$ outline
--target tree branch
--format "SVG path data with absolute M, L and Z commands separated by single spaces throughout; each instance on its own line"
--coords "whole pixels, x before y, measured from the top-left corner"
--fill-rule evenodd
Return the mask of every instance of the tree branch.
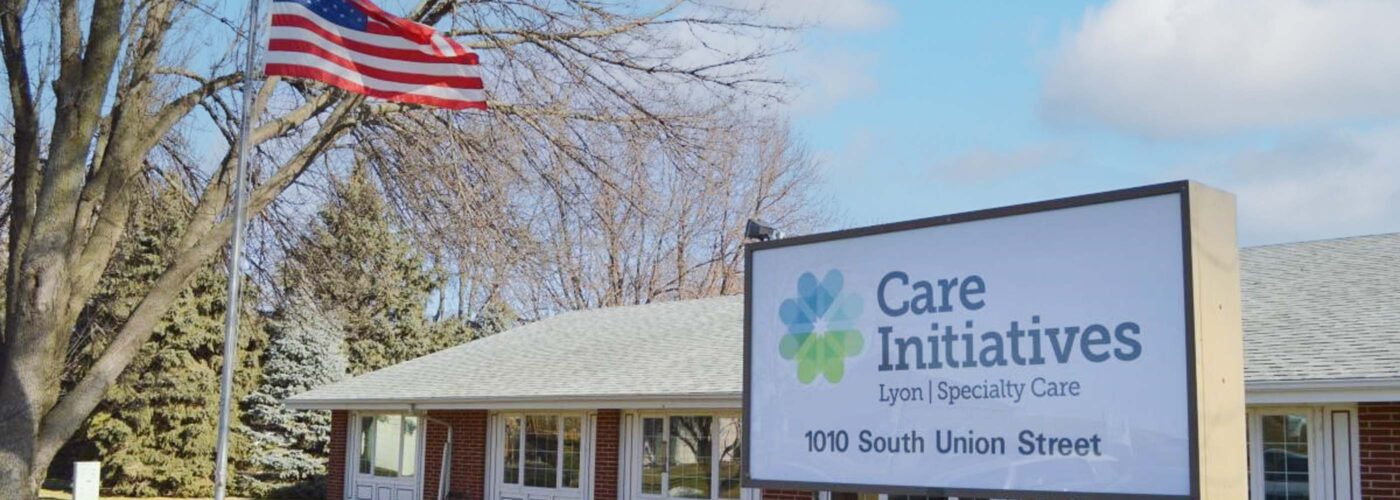
M 560 33 L 551 33 L 522 29 L 494 29 L 490 28 L 454 30 L 446 32 L 447 36 L 455 37 L 464 36 L 480 36 L 490 38 L 490 42 L 473 42 L 464 45 L 473 48 L 502 48 L 527 43 L 533 43 L 541 41 L 558 41 L 597 38 L 604 38 L 627 32 L 652 23 L 661 17 L 673 11 L 682 4 L 684 0 L 673 0 L 669 4 L 651 14 L 640 17 L 621 24 L 599 29 L 589 29 Z M 515 37 L 508 39 L 498 39 L 502 35 Z

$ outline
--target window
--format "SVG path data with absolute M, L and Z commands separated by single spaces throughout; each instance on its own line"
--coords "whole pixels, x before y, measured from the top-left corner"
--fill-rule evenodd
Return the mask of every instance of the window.
M 1309 499 L 1309 481 L 1308 422 L 1307 415 L 1295 414 L 1263 415 L 1260 420 L 1262 435 L 1263 458 L 1260 463 L 1264 480 L 1264 495 L 1267 500 L 1288 500 Z
M 360 428 L 359 473 L 383 477 L 410 477 L 416 475 L 416 469 L 419 423 L 418 417 L 401 415 L 372 415 L 360 417 Z
M 668 416 L 644 416 L 640 421 L 641 437 L 639 463 L 640 492 L 645 495 L 690 499 L 736 499 L 740 497 L 740 430 L 738 417 L 706 415 L 672 415 Z
M 555 488 L 559 463 L 558 458 L 559 443 L 558 420 L 555 416 L 526 416 L 525 420 L 526 426 L 524 446 L 524 457 L 525 486 L 548 488 Z
M 543 414 L 503 416 L 504 427 L 502 447 L 502 480 L 504 484 L 536 488 L 579 488 L 581 481 L 582 453 L 582 417 Z
M 582 456 L 581 443 L 581 419 L 576 417 L 565 417 L 563 421 L 563 456 L 562 483 L 564 488 L 578 488 L 580 484 L 580 473 Z
M 508 484 L 520 484 L 520 458 L 521 426 L 519 417 L 507 417 L 505 421 L 504 453 L 503 457 L 504 482 Z
M 670 420 L 670 439 L 669 444 L 670 460 L 668 464 L 669 480 L 668 496 L 679 498 L 691 498 L 706 499 L 711 498 L 711 479 L 713 470 L 711 458 L 712 446 L 712 418 L 705 416 L 672 416 Z
M 719 418 L 718 423 L 718 442 L 719 498 L 739 498 L 741 491 L 741 475 L 740 458 L 741 448 L 739 418 Z
M 663 487 L 663 477 L 666 471 L 666 456 L 667 458 L 664 420 L 660 418 L 648 418 L 643 420 L 642 465 L 642 493 L 660 495 Z

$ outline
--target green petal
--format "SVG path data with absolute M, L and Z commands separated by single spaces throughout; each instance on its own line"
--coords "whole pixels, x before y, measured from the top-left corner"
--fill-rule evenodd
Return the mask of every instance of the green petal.
M 844 362 L 842 358 L 836 357 L 828 360 L 825 364 L 823 371 L 824 376 L 829 382 L 834 383 L 840 382 L 844 374 Z
M 812 360 L 814 355 L 813 353 L 816 342 L 816 335 L 807 335 L 800 339 L 799 340 L 800 344 L 794 356 L 799 362 Z
M 780 355 L 785 359 L 792 359 L 797 355 L 808 335 L 803 335 L 787 334 L 781 338 L 779 347 Z
M 842 351 L 846 357 L 858 355 L 863 350 L 863 338 L 859 331 L 855 330 L 842 330 L 844 331 L 832 332 L 828 334 L 840 337 L 841 341 Z
M 798 364 L 798 376 L 800 381 L 805 384 L 810 383 L 814 380 L 817 373 L 817 364 L 813 362 L 809 362 L 805 360 L 800 360 Z
M 830 335 L 824 334 L 814 340 L 814 359 L 819 363 L 819 367 L 825 364 L 827 360 L 832 359 L 835 353 L 831 351 L 830 345 L 832 338 Z

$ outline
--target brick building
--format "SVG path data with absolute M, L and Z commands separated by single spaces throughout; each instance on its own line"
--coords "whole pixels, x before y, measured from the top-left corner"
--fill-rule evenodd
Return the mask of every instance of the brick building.
M 743 305 L 738 296 L 567 313 L 292 397 L 285 403 L 294 408 L 333 410 L 328 500 L 408 500 L 427 499 L 518 500 L 831 499 L 891 500 L 878 493 L 751 491 L 740 484 L 739 430 L 742 395 Z M 1250 487 L 1254 498 L 1400 499 L 1400 233 L 1249 248 L 1241 251 L 1249 435 Z

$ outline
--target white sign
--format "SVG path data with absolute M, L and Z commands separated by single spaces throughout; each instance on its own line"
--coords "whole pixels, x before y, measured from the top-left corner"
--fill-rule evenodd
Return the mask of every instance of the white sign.
M 98 500 L 100 493 L 100 462 L 91 461 L 74 462 L 73 487 L 73 500 Z
M 749 259 L 745 467 L 750 486 L 875 491 L 921 491 L 973 495 L 1057 492 L 1190 496 L 1193 479 L 1187 273 L 1181 191 L 1113 192 L 1106 200 L 1092 197 L 764 243 L 753 246 Z

